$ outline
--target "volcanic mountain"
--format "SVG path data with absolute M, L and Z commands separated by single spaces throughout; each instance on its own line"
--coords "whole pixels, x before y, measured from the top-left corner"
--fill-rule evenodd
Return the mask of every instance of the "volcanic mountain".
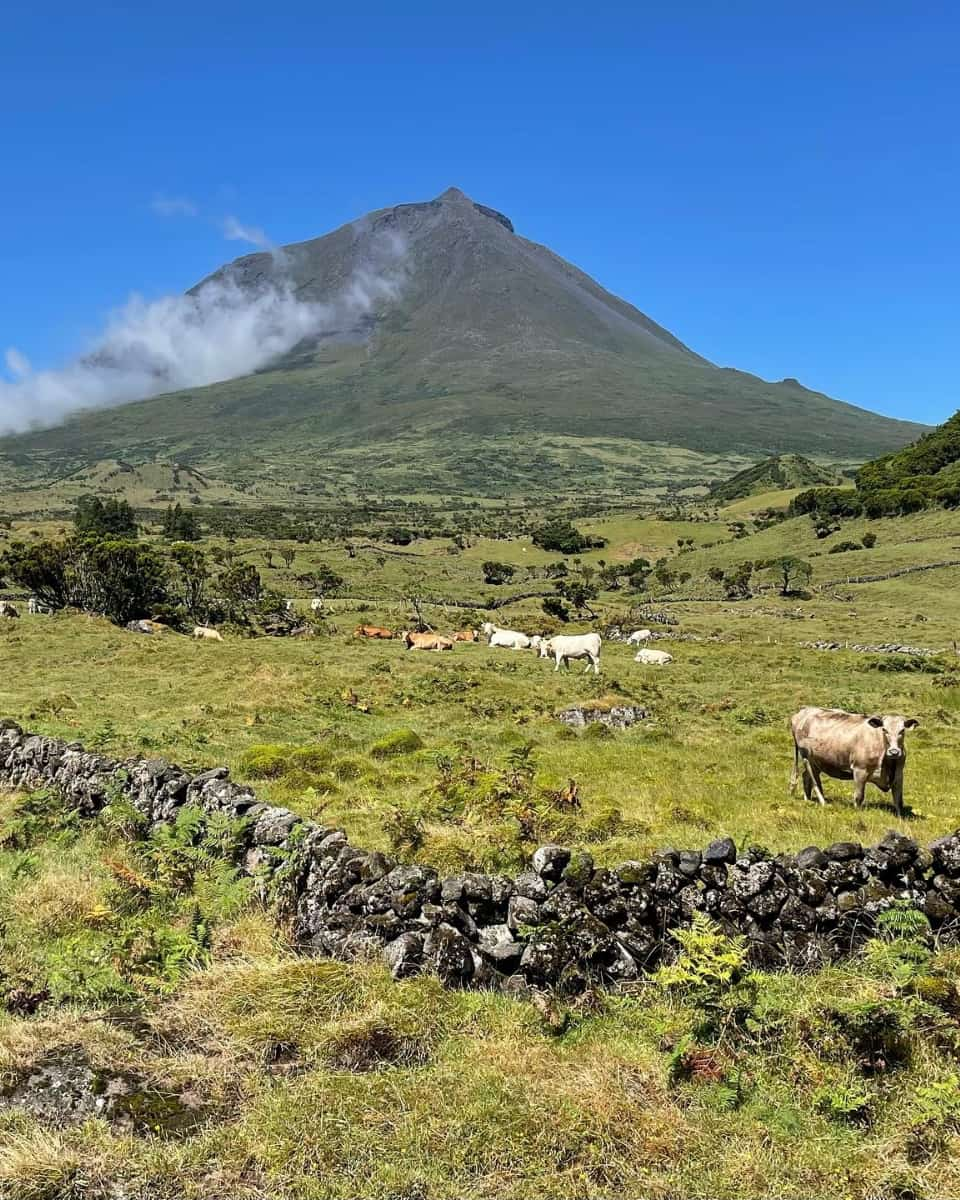
M 547 248 L 518 235 L 507 217 L 451 188 L 434 200 L 381 209 L 319 238 L 239 258 L 196 286 L 225 281 L 253 294 L 279 285 L 323 313 L 322 334 L 308 336 L 253 375 L 75 416 L 61 426 L 0 440 L 0 460 L 29 475 L 64 476 L 104 462 L 174 462 L 265 496 L 288 486 L 300 492 L 358 490 L 502 493 L 620 489 L 637 492 L 652 483 L 714 478 L 764 456 L 795 452 L 831 460 L 858 461 L 905 446 L 924 430 L 839 402 L 788 379 L 777 383 L 708 362 L 655 322 Z

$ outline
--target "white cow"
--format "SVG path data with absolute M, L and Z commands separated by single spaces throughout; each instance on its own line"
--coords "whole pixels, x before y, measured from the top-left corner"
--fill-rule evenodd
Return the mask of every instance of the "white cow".
M 642 642 L 648 640 L 652 637 L 652 633 L 650 629 L 642 629 L 634 631 L 630 634 L 627 640 L 628 644 L 634 644 L 638 645 Z
M 193 630 L 193 638 L 196 640 L 212 640 L 223 641 L 222 636 L 218 630 L 205 626 L 196 626 Z
M 285 612 L 292 612 L 294 608 L 294 599 L 285 599 L 284 602 Z
M 311 611 L 315 613 L 321 610 L 323 606 L 323 600 L 318 597 L 311 599 L 310 605 Z
M 521 632 L 492 627 L 492 631 L 489 635 L 488 645 L 494 647 L 510 648 L 516 650 L 527 649 L 531 648 L 531 638 Z
M 673 656 L 665 651 L 650 649 L 640 649 L 636 655 L 634 661 L 648 665 L 666 665 L 673 661 Z
M 579 635 L 558 635 L 543 640 L 539 646 L 540 658 L 554 657 L 556 662 L 555 671 L 559 670 L 562 663 L 567 663 L 570 659 L 589 658 L 585 673 L 590 671 L 591 664 L 595 674 L 599 674 L 599 666 L 601 643 L 601 636 L 595 632 Z

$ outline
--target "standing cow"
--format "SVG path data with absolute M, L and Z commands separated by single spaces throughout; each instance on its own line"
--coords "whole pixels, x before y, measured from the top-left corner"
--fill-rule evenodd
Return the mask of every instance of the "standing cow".
M 584 673 L 588 673 L 592 665 L 595 675 L 600 673 L 601 636 L 595 632 L 581 635 L 557 635 L 541 641 L 539 647 L 540 658 L 555 657 L 555 671 L 559 671 L 561 664 L 566 664 L 572 659 L 586 658 L 589 660 Z
M 872 783 L 884 792 L 891 792 L 897 817 L 903 817 L 903 775 L 906 758 L 904 743 L 905 730 L 918 726 L 918 720 L 896 714 L 867 716 L 834 709 L 803 707 L 791 717 L 790 724 L 794 742 L 794 764 L 789 788 L 793 792 L 802 771 L 804 795 L 807 799 L 816 798 L 822 806 L 826 803 L 820 775 L 854 781 L 854 804 L 862 806 L 867 783 Z

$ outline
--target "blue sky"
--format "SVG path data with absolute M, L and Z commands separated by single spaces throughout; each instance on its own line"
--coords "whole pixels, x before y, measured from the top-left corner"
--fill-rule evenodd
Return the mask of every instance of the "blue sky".
M 0 352 L 14 345 L 39 368 L 59 364 L 83 348 L 133 290 L 149 297 L 180 291 L 249 246 L 225 240 L 222 223 L 231 216 L 282 243 L 316 236 L 370 209 L 434 196 L 452 184 L 508 214 L 522 234 L 548 244 L 713 360 L 775 378 L 794 375 L 807 385 L 891 415 L 936 422 L 960 406 L 957 384 L 960 154 L 960 9 L 955 4 L 695 2 L 673 4 L 386 4 L 168 2 L 156 5 L 11 1 L 0 12 Z M 157 212 L 157 199 L 188 201 L 166 217 Z

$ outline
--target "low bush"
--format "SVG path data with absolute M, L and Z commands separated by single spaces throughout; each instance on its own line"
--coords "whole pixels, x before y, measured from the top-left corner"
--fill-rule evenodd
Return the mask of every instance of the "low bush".
M 313 773 L 325 770 L 330 764 L 333 756 L 327 747 L 320 745 L 294 746 L 283 744 L 257 744 L 247 748 L 240 756 L 239 765 L 241 772 L 254 778 L 281 778 L 296 772 L 308 772 Z
M 397 729 L 381 738 L 370 747 L 370 753 L 372 757 L 379 759 L 387 758 L 411 753 L 422 748 L 424 743 L 415 731 L 408 729 Z

